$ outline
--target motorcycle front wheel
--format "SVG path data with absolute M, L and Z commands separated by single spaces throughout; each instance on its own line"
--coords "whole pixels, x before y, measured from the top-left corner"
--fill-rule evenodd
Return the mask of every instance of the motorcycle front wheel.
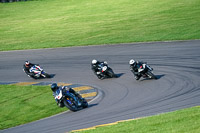
M 89 107 L 88 106 L 88 103 L 84 98 L 82 102 L 82 107 L 85 108 Z
M 74 112 L 79 110 L 78 109 L 78 108 L 75 104 L 71 105 L 73 104 L 70 105 L 67 101 L 67 99 L 63 99 L 65 100 L 63 101 L 65 106 L 70 110 Z M 74 102 L 72 101 L 71 101 L 72 103 Z
M 157 79 L 157 78 L 152 72 L 148 71 L 147 74 L 149 78 L 153 79 Z
M 52 77 L 48 74 L 46 73 L 44 74 L 46 78 L 49 78 Z
M 107 72 L 107 75 L 111 78 L 115 77 L 115 75 L 112 69 L 110 67 Z

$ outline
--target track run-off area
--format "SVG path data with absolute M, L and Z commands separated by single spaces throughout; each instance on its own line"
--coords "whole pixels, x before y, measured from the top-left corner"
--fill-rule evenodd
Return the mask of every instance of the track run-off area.
M 80 85 L 89 86 L 97 89 L 97 96 L 93 97 L 94 99 L 89 102 L 89 107 L 85 109 L 75 112 L 68 111 L 48 118 L 0 131 L 2 133 L 20 133 L 24 132 L 33 133 L 37 132 L 48 133 L 63 133 L 71 131 L 119 121 L 139 118 L 191 107 L 200 105 L 200 40 L 192 40 L 190 41 L 154 42 L 146 43 L 123 44 L 79 47 L 60 48 L 48 49 L 28 50 L 10 51 L 0 52 L 0 82 L 4 83 L 33 82 L 51 83 L 55 82 L 60 83 L 69 83 L 73 85 Z M 129 69 L 129 59 L 133 59 L 146 62 L 154 69 L 154 73 L 158 79 L 156 80 L 150 80 L 141 78 L 139 81 L 136 81 Z M 109 65 L 118 76 L 118 78 L 99 80 L 93 73 L 91 69 L 91 63 L 92 59 L 103 60 L 107 61 Z M 40 64 L 48 74 L 54 74 L 54 77 L 49 79 L 43 79 L 35 80 L 30 78 L 23 72 L 22 67 L 25 60 L 29 60 L 30 62 Z

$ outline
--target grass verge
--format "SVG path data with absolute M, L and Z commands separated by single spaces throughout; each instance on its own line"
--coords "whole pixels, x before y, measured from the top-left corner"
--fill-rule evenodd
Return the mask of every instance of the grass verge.
M 126 122 L 121 122 L 117 124 L 111 126 L 101 127 L 95 128 L 97 129 L 93 129 L 82 131 L 77 132 L 80 133 L 199 133 L 200 131 L 200 106 L 196 107 L 194 107 L 173 112 L 158 115 L 144 118 L 130 121 Z
M 73 46 L 86 45 L 107 44 L 151 41 L 174 40 L 183 40 L 200 39 L 200 0 L 167 0 L 163 1 L 157 0 L 92 0 L 33 0 L 33 1 L 6 3 L 0 3 L 0 51 L 10 50 L 29 49 L 49 48 Z
M 1 113 L 0 122 L 0 129 L 5 129 L 11 127 L 12 127 L 30 122 L 56 114 L 67 110 L 67 108 L 60 108 L 57 106 L 49 86 L 26 86 L 6 85 L 0 85 L 0 115 Z

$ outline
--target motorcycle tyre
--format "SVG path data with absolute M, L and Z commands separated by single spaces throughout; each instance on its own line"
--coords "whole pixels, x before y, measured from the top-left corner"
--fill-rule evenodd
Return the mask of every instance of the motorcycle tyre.
M 149 78 L 150 75 L 151 79 L 157 79 L 157 78 L 152 72 L 148 71 L 147 74 Z
M 137 80 L 141 79 L 139 78 L 141 77 L 135 76 L 133 77 Z
M 103 80 L 105 77 L 101 75 L 97 75 L 98 79 Z
M 64 105 L 70 110 L 74 112 L 78 111 L 78 108 L 76 106 L 72 107 L 69 105 L 68 104 L 66 100 L 63 100 Z
M 116 76 L 111 68 L 109 68 L 107 72 L 107 75 L 111 78 L 117 77 Z
M 40 78 L 37 78 L 33 76 L 31 76 L 32 78 L 36 80 Z
M 51 76 L 47 73 L 44 74 L 46 78 L 50 78 Z
M 85 108 L 89 107 L 88 106 L 88 103 L 84 98 L 82 102 L 82 107 Z
M 33 76 L 35 75 L 27 75 L 30 77 L 36 80 L 40 78 Z

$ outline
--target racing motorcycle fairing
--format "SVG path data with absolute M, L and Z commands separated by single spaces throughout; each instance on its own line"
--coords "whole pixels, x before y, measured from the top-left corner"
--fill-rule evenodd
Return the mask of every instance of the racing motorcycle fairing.
M 63 102 L 66 107 L 72 111 L 77 111 L 83 108 L 84 108 L 88 107 L 88 105 L 87 101 L 83 98 L 80 99 L 80 98 L 76 96 L 72 93 L 67 90 L 68 91 L 64 91 L 62 87 L 60 90 L 59 88 L 56 92 L 56 97 L 54 97 L 58 100 L 60 101 L 58 102 Z
M 116 76 L 113 71 L 107 64 L 107 61 L 106 63 L 104 62 L 105 63 L 101 63 L 98 65 L 98 69 L 100 73 L 98 74 L 100 75 L 97 75 L 98 78 L 103 79 L 107 77 L 110 78 L 116 77 Z
M 147 78 L 147 77 L 151 79 L 157 79 L 155 75 L 153 73 L 153 68 L 152 68 L 148 65 L 145 63 L 144 63 L 140 65 L 138 69 L 138 71 L 142 76 L 143 78 Z
M 38 65 L 33 65 L 35 66 L 32 66 L 29 70 L 30 73 L 25 72 L 24 68 L 23 71 L 30 77 L 35 78 L 33 79 L 46 78 L 50 78 L 51 76 L 47 73 Z

